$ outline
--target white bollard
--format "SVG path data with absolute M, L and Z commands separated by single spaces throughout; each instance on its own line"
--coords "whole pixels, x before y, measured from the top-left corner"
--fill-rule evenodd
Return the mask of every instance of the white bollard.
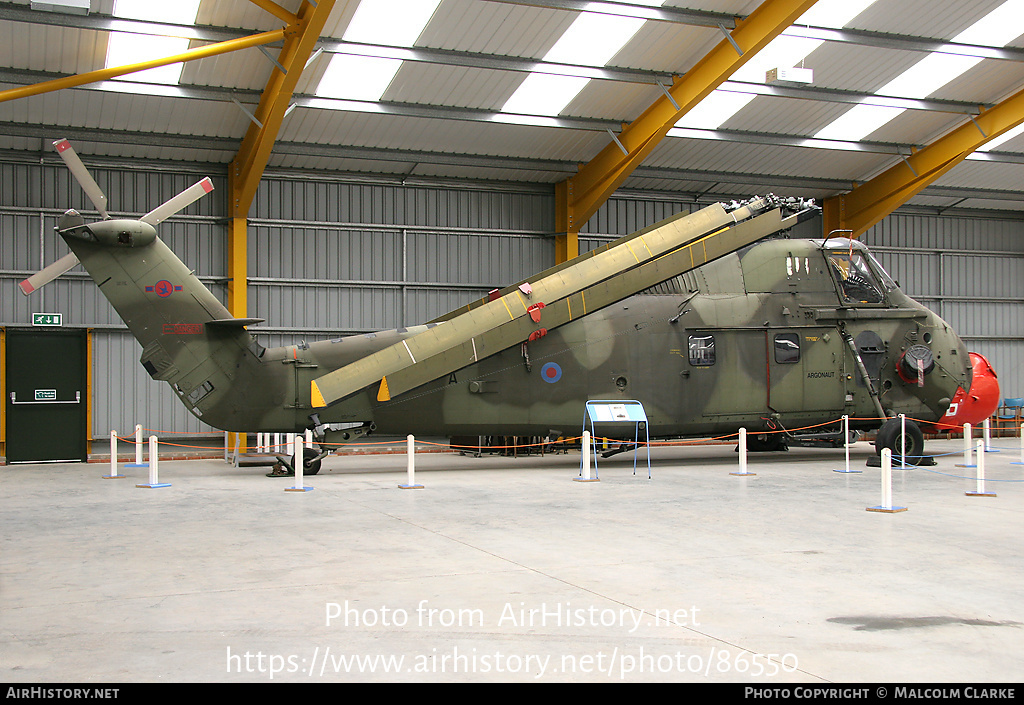
M 965 423 L 963 426 L 964 450 L 964 463 L 955 465 L 958 467 L 977 467 L 972 461 L 972 433 L 971 424 Z
M 992 448 L 991 442 L 990 418 L 985 418 L 983 422 L 983 430 L 984 452 L 1000 452 L 997 450 Z
M 600 479 L 591 476 L 591 435 L 589 431 L 584 430 L 581 442 L 581 470 L 580 475 L 573 481 L 584 482 L 596 482 Z
M 136 424 L 135 429 L 135 462 L 127 464 L 126 467 L 147 467 L 147 463 L 143 459 L 143 448 L 144 446 L 142 432 L 142 428 L 140 424 Z
M 906 418 L 905 414 L 899 414 L 901 431 L 900 464 L 897 469 L 913 469 L 913 466 L 909 466 L 906 461 Z
M 976 477 L 976 490 L 972 492 L 964 492 L 968 496 L 976 496 L 995 497 L 997 493 L 991 492 L 986 492 L 984 487 L 985 479 L 984 456 L 984 441 L 978 441 L 977 446 L 978 459 Z
M 1019 436 L 1020 450 L 1020 460 L 1012 462 L 1011 464 L 1018 465 L 1024 465 L 1024 424 L 1022 424 L 1020 430 Z
M 744 427 L 739 430 L 739 443 L 738 447 L 739 461 L 739 471 L 730 473 L 731 475 L 742 476 L 753 476 L 757 474 L 749 472 L 747 466 L 747 431 Z
M 882 500 L 880 505 L 873 507 L 868 507 L 867 511 L 887 513 L 894 513 L 907 511 L 907 507 L 894 507 L 892 504 L 892 492 L 891 488 L 892 474 L 892 455 L 891 450 L 887 448 L 883 448 L 881 452 L 882 473 L 881 474 L 881 492 Z
M 285 491 L 292 492 L 305 492 L 310 491 L 314 488 L 304 486 L 304 450 L 303 437 L 300 435 L 294 437 L 291 447 L 292 453 L 292 462 L 294 471 L 295 483 L 292 487 L 285 488 Z
M 159 488 L 172 486 L 168 483 L 160 483 L 158 479 L 158 445 L 156 436 L 152 434 L 149 438 L 149 482 L 145 484 L 137 484 L 136 486 L 140 488 Z
M 845 460 L 845 465 L 843 470 L 834 470 L 834 472 L 849 474 L 863 473 L 860 469 L 856 470 L 850 468 L 850 448 L 849 417 L 848 415 L 843 415 L 844 438 Z
M 403 489 L 422 489 L 423 485 L 416 484 L 415 479 L 415 442 L 414 435 L 407 435 L 407 484 L 398 486 Z
M 107 476 L 103 476 L 104 479 L 119 479 L 124 478 L 127 476 L 118 474 L 117 449 L 117 437 L 115 429 L 110 431 L 110 474 Z

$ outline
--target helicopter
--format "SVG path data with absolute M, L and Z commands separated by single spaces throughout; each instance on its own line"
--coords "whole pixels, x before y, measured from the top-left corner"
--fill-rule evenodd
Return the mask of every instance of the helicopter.
M 940 317 L 902 292 L 862 242 L 841 237 L 793 238 L 792 228 L 820 214 L 813 201 L 764 196 L 679 214 L 499 290 L 422 325 L 265 349 L 246 327 L 264 319 L 234 317 L 157 235 L 155 226 L 213 189 L 206 178 L 137 220 L 109 218 L 106 198 L 66 139 L 53 144 L 103 218 L 90 224 L 73 209 L 59 218 L 56 229 L 72 252 L 20 284 L 26 296 L 80 262 L 142 346 L 140 362 L 152 379 L 167 382 L 189 412 L 214 428 L 237 432 L 312 432 L 318 447 L 304 450 L 303 473 L 316 474 L 330 447 L 370 435 L 565 437 L 579 427 L 584 404 L 591 399 L 642 400 L 649 439 L 729 434 L 745 427 L 752 451 L 784 450 L 791 444 L 841 446 L 846 433 L 837 420 L 846 416 L 854 433 L 877 430 L 876 447 L 921 463 L 924 431 L 978 423 L 995 411 L 1000 396 L 994 371 Z M 630 447 L 620 430 L 598 427 L 597 431 Z

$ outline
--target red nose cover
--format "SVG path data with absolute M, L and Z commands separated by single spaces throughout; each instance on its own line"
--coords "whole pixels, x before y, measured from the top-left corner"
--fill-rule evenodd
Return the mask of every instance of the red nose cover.
M 1000 398 L 1000 391 L 997 376 L 987 359 L 979 353 L 969 353 L 972 362 L 973 376 L 970 391 L 966 392 L 960 387 L 952 400 L 947 412 L 935 426 L 937 430 L 955 430 L 962 429 L 964 423 L 970 423 L 973 428 L 981 424 L 994 413 L 998 406 Z

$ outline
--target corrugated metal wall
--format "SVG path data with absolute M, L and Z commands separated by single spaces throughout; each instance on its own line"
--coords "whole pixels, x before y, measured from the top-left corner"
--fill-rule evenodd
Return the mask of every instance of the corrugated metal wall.
M 264 345 L 271 346 L 420 323 L 554 264 L 554 200 L 550 187 L 412 183 L 379 179 L 269 174 L 261 184 L 249 223 L 249 315 L 268 321 L 254 328 Z M 89 213 L 92 208 L 61 163 L 0 160 L 0 326 L 29 326 L 32 312 L 62 312 L 65 326 L 93 328 L 93 436 L 103 439 L 111 427 L 126 433 L 137 423 L 162 432 L 198 433 L 212 431 L 185 412 L 165 384 L 153 383 L 138 363 L 139 347 L 85 274 L 75 270 L 31 297 L 22 297 L 16 283 L 67 251 L 52 230 L 55 217 L 71 206 Z M 870 231 L 864 238 L 904 289 L 943 316 L 967 340 L 969 348 L 987 355 L 1000 375 L 1005 395 L 1024 395 L 1024 272 L 1024 221 L 897 214 Z M 226 184 L 222 174 L 214 174 L 216 191 L 161 227 L 161 236 L 222 300 L 226 300 Z M 207 174 L 196 170 L 148 165 L 145 172 L 126 165 L 89 166 L 108 196 L 111 213 L 142 214 Z M 581 253 L 682 211 L 692 212 L 703 206 L 685 198 L 632 193 L 615 196 L 587 223 L 580 236 Z

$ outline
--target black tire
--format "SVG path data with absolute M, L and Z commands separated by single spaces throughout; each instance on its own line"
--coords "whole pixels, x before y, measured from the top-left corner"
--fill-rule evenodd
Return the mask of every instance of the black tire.
M 777 432 L 770 433 L 750 433 L 747 437 L 747 449 L 751 452 L 768 452 L 785 451 L 789 449 L 784 434 Z
M 892 454 L 893 462 L 902 462 L 901 455 L 903 451 L 902 423 L 898 417 L 888 420 L 879 430 L 876 437 L 876 451 L 880 456 L 883 448 L 889 448 Z M 906 429 L 906 464 L 920 465 L 924 454 L 924 440 L 923 433 L 918 425 L 913 421 L 907 419 L 905 423 Z
M 303 467 L 303 475 L 317 475 L 321 467 L 321 459 L 318 459 L 319 452 L 318 452 L 312 448 L 304 448 L 303 451 L 304 460 Z

